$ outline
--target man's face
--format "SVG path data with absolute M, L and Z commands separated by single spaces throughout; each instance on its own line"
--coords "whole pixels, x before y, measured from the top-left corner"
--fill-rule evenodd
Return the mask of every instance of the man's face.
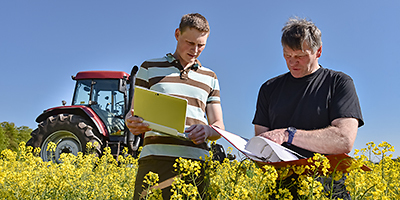
M 176 29 L 175 34 L 175 35 L 177 42 L 177 46 L 175 54 L 177 55 L 179 60 L 184 67 L 190 64 L 190 65 L 194 63 L 196 59 L 201 53 L 204 49 L 207 41 L 208 36 L 208 32 L 202 32 L 194 28 L 187 28 L 182 32 L 178 29 Z
M 286 46 L 283 47 L 283 54 L 286 61 L 287 66 L 291 73 L 293 77 L 298 78 L 300 78 L 308 75 L 313 73 L 314 72 L 319 68 L 318 59 L 321 55 L 322 50 L 322 46 L 315 52 L 314 52 L 309 48 L 307 44 L 304 44 L 304 49 L 306 49 L 302 51 L 300 50 L 294 50 Z

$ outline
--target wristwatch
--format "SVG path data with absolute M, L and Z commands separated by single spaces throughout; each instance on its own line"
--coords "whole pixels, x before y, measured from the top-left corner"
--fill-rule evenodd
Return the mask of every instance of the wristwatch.
M 288 139 L 287 143 L 290 144 L 292 144 L 293 138 L 297 130 L 295 127 L 288 127 L 287 129 L 288 135 Z

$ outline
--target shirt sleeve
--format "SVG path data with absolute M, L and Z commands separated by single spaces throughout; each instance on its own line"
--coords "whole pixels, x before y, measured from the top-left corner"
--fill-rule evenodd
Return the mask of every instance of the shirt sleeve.
M 357 95 L 354 83 L 351 77 L 347 75 L 343 74 L 338 78 L 336 80 L 334 93 L 332 97 L 330 117 L 333 120 L 337 118 L 354 118 L 358 119 L 360 128 L 364 123 L 359 102 L 359 99 Z
M 270 128 L 269 119 L 269 111 L 268 113 L 269 101 L 267 91 L 267 83 L 264 83 L 261 87 L 259 91 L 256 107 L 256 110 L 254 118 L 252 123 L 255 125 L 260 125 L 265 127 Z
M 135 85 L 140 86 L 145 88 L 149 88 L 149 79 L 147 63 L 145 62 L 144 62 L 139 69 L 137 75 L 135 83 Z
M 220 103 L 220 88 L 218 79 L 216 75 L 214 73 L 214 78 L 212 79 L 211 90 L 211 91 L 207 99 L 207 104 L 210 103 Z

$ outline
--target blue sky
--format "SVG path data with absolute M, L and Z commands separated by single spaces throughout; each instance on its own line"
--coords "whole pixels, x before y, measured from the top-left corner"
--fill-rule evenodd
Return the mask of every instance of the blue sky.
M 223 114 L 226 130 L 249 138 L 254 134 L 252 122 L 259 87 L 268 79 L 283 73 L 287 72 L 280 43 L 281 29 L 289 17 L 297 16 L 309 18 L 322 30 L 323 50 L 320 63 L 323 67 L 345 72 L 351 76 L 354 80 L 361 104 L 365 125 L 359 129 L 354 149 L 364 148 L 366 143 L 372 141 L 376 143 L 386 141 L 400 149 L 400 133 L 398 125 L 400 109 L 399 104 L 400 98 L 398 78 L 400 62 L 397 52 L 400 41 L 399 33 L 400 9 L 400 1 L 372 1 L 368 0 L 334 1 L 318 1 L 314 0 L 302 1 L 250 1 L 221 0 L 187 1 L 138 1 L 76 0 L 62 1 L 40 0 L 36 1 L 20 0 L 16 1 L 0 0 L 0 83 L 1 99 L 0 121 L 14 122 L 18 126 L 27 126 L 33 129 L 37 127 L 35 119 L 44 109 L 61 105 L 61 101 L 66 100 L 70 105 L 75 82 L 70 77 L 79 71 L 88 70 L 117 70 L 130 72 L 132 65 L 139 65 L 146 59 L 160 57 L 169 52 L 174 52 L 176 45 L 174 34 L 182 15 L 193 12 L 201 13 L 209 20 L 211 31 L 206 48 L 199 58 L 202 64 L 216 72 L 220 82 Z M 228 143 L 222 139 L 218 142 L 227 147 Z M 399 150 L 394 153 L 395 157 L 399 156 Z

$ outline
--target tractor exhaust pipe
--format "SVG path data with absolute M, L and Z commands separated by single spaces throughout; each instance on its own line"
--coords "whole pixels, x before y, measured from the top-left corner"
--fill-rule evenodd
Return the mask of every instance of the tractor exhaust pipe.
M 136 74 L 138 70 L 138 68 L 136 65 L 132 68 L 131 73 L 129 78 L 129 82 L 130 86 L 128 106 L 126 108 L 126 115 L 129 111 L 130 113 L 130 109 L 133 97 L 134 92 L 134 88 L 135 84 Z
M 129 97 L 129 103 L 126 109 L 126 115 L 129 111 L 130 112 L 134 91 L 136 75 L 138 68 L 136 65 L 132 68 L 131 73 L 129 79 L 130 86 Z M 141 138 L 140 136 L 136 136 L 131 133 L 127 127 L 126 129 L 128 146 L 131 151 L 135 152 L 137 151 L 139 147 L 141 142 Z

